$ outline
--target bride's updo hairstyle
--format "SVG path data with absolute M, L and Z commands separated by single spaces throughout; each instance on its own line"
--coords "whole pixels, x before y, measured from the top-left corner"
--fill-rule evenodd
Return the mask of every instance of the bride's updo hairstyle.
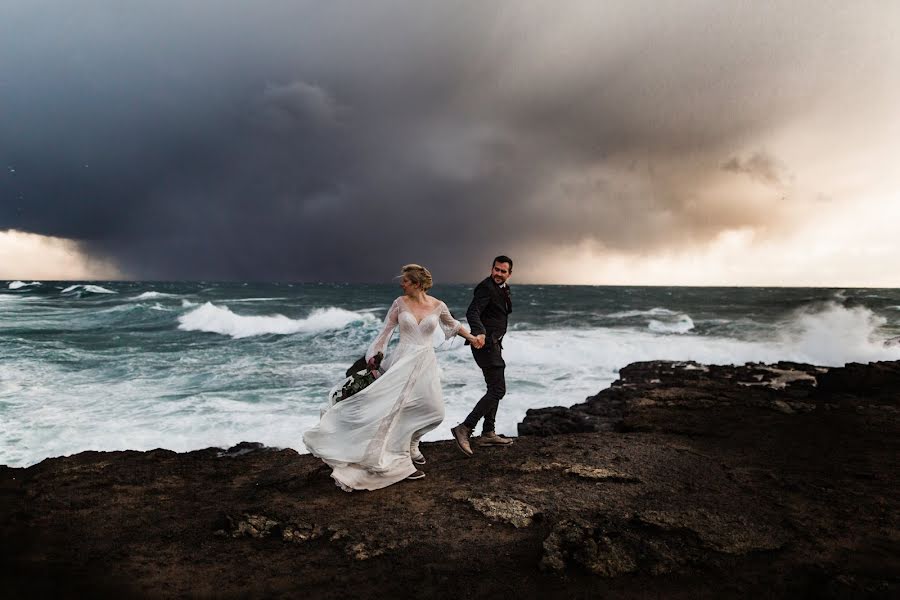
M 431 288 L 433 284 L 432 276 L 428 269 L 418 264 L 407 264 L 401 268 L 401 277 L 404 276 L 411 282 L 425 291 Z

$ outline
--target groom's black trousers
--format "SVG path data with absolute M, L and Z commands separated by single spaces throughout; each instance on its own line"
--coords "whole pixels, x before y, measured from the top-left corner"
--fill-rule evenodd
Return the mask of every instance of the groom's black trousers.
M 470 430 L 474 430 L 479 420 L 483 417 L 484 421 L 481 432 L 495 431 L 495 419 L 500 399 L 506 394 L 505 375 L 505 363 L 502 357 L 502 349 L 498 342 L 480 350 L 472 349 L 473 355 L 477 364 L 481 367 L 487 387 L 487 391 L 463 422 Z

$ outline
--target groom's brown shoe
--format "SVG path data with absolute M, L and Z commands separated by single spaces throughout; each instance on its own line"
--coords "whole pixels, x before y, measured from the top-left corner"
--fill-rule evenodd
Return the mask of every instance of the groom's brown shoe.
M 471 447 L 469 439 L 471 431 L 463 422 L 455 427 L 451 428 L 451 432 L 458 447 L 466 456 L 471 457 L 474 453 Z
M 513 440 L 499 435 L 492 431 L 488 432 L 483 432 L 476 442 L 480 446 L 506 446 L 512 444 Z

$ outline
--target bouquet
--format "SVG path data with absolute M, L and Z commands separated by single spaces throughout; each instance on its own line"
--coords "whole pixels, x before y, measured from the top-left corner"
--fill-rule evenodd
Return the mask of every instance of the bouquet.
M 340 389 L 336 389 L 331 396 L 334 403 L 347 399 L 370 385 L 381 375 L 380 366 L 383 359 L 383 353 L 379 352 L 367 362 L 362 358 L 356 361 L 347 371 L 347 379 Z

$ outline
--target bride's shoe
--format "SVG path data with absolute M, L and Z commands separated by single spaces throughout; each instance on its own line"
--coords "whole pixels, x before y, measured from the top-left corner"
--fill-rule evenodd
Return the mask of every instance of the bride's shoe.
M 410 449 L 410 453 L 412 462 L 418 465 L 422 465 L 426 464 L 426 459 L 419 449 L 418 447 L 418 443 L 411 445 Z

